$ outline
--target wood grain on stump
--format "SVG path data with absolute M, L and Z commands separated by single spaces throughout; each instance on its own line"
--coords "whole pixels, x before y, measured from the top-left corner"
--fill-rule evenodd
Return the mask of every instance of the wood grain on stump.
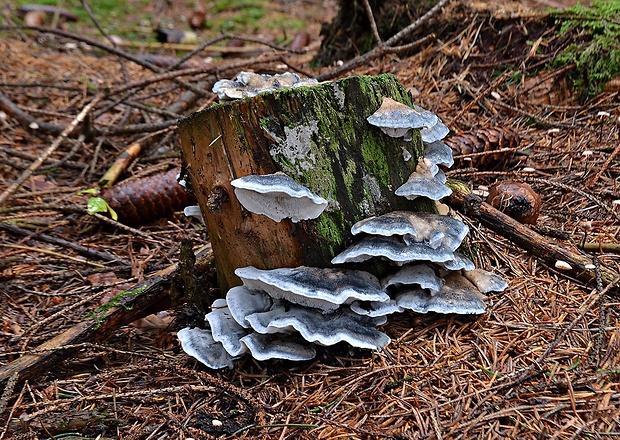
M 180 126 L 183 157 L 202 212 L 213 248 L 221 287 L 225 289 L 241 283 L 233 272 L 236 268 L 250 265 L 260 268 L 293 267 L 301 265 L 329 267 L 331 258 L 353 241 L 350 232 L 351 225 L 363 218 L 397 209 L 412 209 L 413 202 L 394 195 L 394 190 L 403 183 L 414 170 L 422 149 L 421 139 L 417 130 L 410 142 L 389 137 L 366 121 L 367 117 L 378 109 L 384 95 L 411 106 L 411 101 L 406 89 L 391 75 L 352 77 L 311 87 L 299 87 L 261 94 L 253 98 L 216 105 L 182 120 Z M 248 212 L 238 202 L 230 183 L 233 179 L 252 174 L 268 174 L 281 171 L 329 201 L 328 209 L 316 219 L 293 223 L 287 219 L 276 223 L 265 216 Z

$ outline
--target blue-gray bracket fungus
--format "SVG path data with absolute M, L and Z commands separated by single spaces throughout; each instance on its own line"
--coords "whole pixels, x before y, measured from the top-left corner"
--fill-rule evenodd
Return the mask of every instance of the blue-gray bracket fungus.
M 404 310 L 399 306 L 395 300 L 391 299 L 387 301 L 374 301 L 368 302 L 354 301 L 350 306 L 351 310 L 357 314 L 367 316 L 374 318 L 379 317 L 383 317 L 395 313 L 399 313 Z
M 440 140 L 444 138 L 448 135 L 450 130 L 448 128 L 441 120 L 438 116 L 437 118 L 437 122 L 433 125 L 429 127 L 425 127 L 421 129 L 421 138 L 424 143 L 431 143 Z M 429 112 L 414 104 L 414 110 L 421 112 Z
M 470 282 L 458 272 L 452 272 L 444 278 L 444 285 L 439 293 L 433 296 L 429 301 L 428 311 L 450 314 L 452 313 L 459 314 L 481 314 L 486 313 L 486 307 L 484 301 L 485 298 L 479 290 Z
M 201 211 L 199 206 L 197 205 L 192 205 L 185 207 L 183 212 L 186 217 L 193 217 L 197 219 L 202 223 L 204 224 L 204 218 Z
M 432 248 L 436 249 L 443 244 L 449 249 L 455 251 L 460 245 L 470 229 L 463 222 L 455 218 L 426 212 L 394 211 L 386 214 L 361 220 L 352 226 L 351 230 L 352 234 L 366 233 L 372 235 L 390 236 L 397 235 L 402 236 L 406 244 L 419 243 L 425 243 Z
M 381 281 L 368 272 L 342 269 L 301 267 L 261 270 L 251 266 L 239 268 L 234 272 L 244 283 L 227 291 L 226 299 L 215 300 L 212 311 L 205 317 L 210 329 L 183 329 L 178 333 L 184 350 L 212 369 L 232 367 L 233 361 L 248 352 L 257 360 L 282 359 L 297 361 L 309 360 L 316 357 L 316 345 L 329 346 L 342 342 L 364 349 L 382 349 L 391 339 L 376 328 L 388 321 L 386 316 L 408 310 L 418 313 L 481 314 L 486 312 L 485 293 L 505 290 L 508 285 L 500 276 L 475 267 L 473 262 L 457 251 L 469 230 L 463 222 L 455 218 L 432 213 L 397 211 L 359 221 L 351 229 L 352 235 L 365 234 L 363 238 L 333 258 L 332 264 L 361 262 L 378 257 L 389 261 L 394 265 Z M 411 140 L 413 129 L 420 129 L 425 151 L 408 181 L 396 190 L 396 194 L 412 200 L 420 196 L 438 200 L 451 194 L 440 166 L 450 167 L 454 164 L 451 148 L 441 141 L 449 131 L 436 115 L 417 106 L 413 108 L 384 97 L 380 109 L 368 118 L 368 122 L 381 128 L 387 135 Z M 239 202 L 250 212 L 267 216 L 276 222 L 288 217 L 294 222 L 318 217 L 327 206 L 327 201 L 282 173 L 242 177 L 231 182 Z M 236 81 L 222 80 L 213 87 L 222 99 L 237 99 L 252 96 L 263 91 L 306 84 L 294 74 L 270 76 L 241 72 Z M 403 158 L 410 161 L 411 155 L 405 148 Z M 190 208 L 187 214 L 200 214 Z
M 441 141 L 437 141 L 430 143 L 424 143 L 424 158 L 433 163 L 437 165 L 443 165 L 447 167 L 453 166 L 454 162 L 452 149 L 448 145 Z
M 372 301 L 386 301 L 390 298 L 381 288 L 379 280 L 373 275 L 364 271 L 348 270 L 328 268 L 301 267 L 295 268 L 284 268 L 269 270 L 261 270 L 250 266 L 238 269 L 234 272 L 248 289 L 265 291 L 274 299 L 284 299 L 293 303 L 320 309 L 325 312 L 335 311 L 342 304 L 349 304 L 355 300 Z
M 432 166 L 434 164 L 427 164 L 424 160 L 420 160 L 417 165 L 415 170 L 403 185 L 396 189 L 395 194 L 406 198 L 410 200 L 413 200 L 420 196 L 426 197 L 432 200 L 439 200 L 450 195 L 452 191 L 446 184 L 447 179 L 442 170 Z
M 476 286 L 479 291 L 483 293 L 496 292 L 502 292 L 508 287 L 508 283 L 500 276 L 482 269 L 475 269 L 471 270 L 463 270 L 463 276 Z
M 264 215 L 277 222 L 289 217 L 294 222 L 316 218 L 324 211 L 328 204 L 327 200 L 313 193 L 309 189 L 282 173 L 261 175 L 251 175 L 239 178 L 231 181 L 236 197 L 244 208 L 253 213 Z
M 214 85 L 212 91 L 218 94 L 218 98 L 222 101 L 240 99 L 253 97 L 259 94 L 292 87 L 309 86 L 318 84 L 318 80 L 311 78 L 301 78 L 295 73 L 287 72 L 280 74 L 271 75 L 248 72 L 240 72 L 235 81 L 226 79 L 217 81 Z
M 305 342 L 302 338 L 291 335 L 279 335 L 252 333 L 241 338 L 241 343 L 247 346 L 254 359 L 261 361 L 272 359 L 280 359 L 294 361 L 304 361 L 313 359 L 316 355 L 316 351 L 313 346 Z
M 429 292 L 421 288 L 414 287 L 410 287 L 407 289 L 402 291 L 395 296 L 396 303 L 403 309 L 412 311 L 416 313 L 424 314 L 428 312 L 428 304 L 431 298 L 431 296 Z
M 373 257 L 382 257 L 398 265 L 402 265 L 413 262 L 420 261 L 442 262 L 454 259 L 454 253 L 450 249 L 443 245 L 435 249 L 424 243 L 415 242 L 408 244 L 404 242 L 402 238 L 396 237 L 368 236 L 350 246 L 331 260 L 332 264 L 337 264 L 361 262 L 371 259 Z
M 439 262 L 439 265 L 450 271 L 456 271 L 463 270 L 470 271 L 474 269 L 475 267 L 474 263 L 468 258 L 462 254 L 458 252 L 454 252 L 454 258 L 450 260 Z
M 400 270 L 387 276 L 382 279 L 382 286 L 386 289 L 391 286 L 395 286 L 395 288 L 400 289 L 412 285 L 418 285 L 421 289 L 426 289 L 433 295 L 439 292 L 443 286 L 443 281 L 428 264 L 421 263 L 419 264 L 415 264 L 403 266 Z
M 262 334 L 277 333 L 293 329 L 301 335 L 304 340 L 324 346 L 330 346 L 341 342 L 345 342 L 354 347 L 369 349 L 381 349 L 390 342 L 389 337 L 375 328 L 375 324 L 371 318 L 359 315 L 345 308 L 326 315 L 319 310 L 281 302 L 267 312 L 253 314 L 247 317 L 253 329 Z
M 222 344 L 214 340 L 211 331 L 207 329 L 193 328 L 183 328 L 176 334 L 181 343 L 182 348 L 184 352 L 193 357 L 208 367 L 212 369 L 232 368 L 234 357 L 227 352 Z
M 379 280 L 372 274 L 362 271 L 301 267 L 290 269 L 259 270 L 253 267 L 246 267 L 235 270 L 245 285 L 231 288 L 224 299 L 217 299 L 205 319 L 210 329 L 184 329 L 179 332 L 179 338 L 186 353 L 213 369 L 232 367 L 233 360 L 248 352 L 257 360 L 280 359 L 301 361 L 312 359 L 316 354 L 314 344 L 327 346 L 346 341 L 351 346 L 368 349 L 381 349 L 390 342 L 389 337 L 375 328 L 387 322 L 382 314 L 356 313 L 348 306 L 356 301 L 366 304 L 389 304 L 398 311 L 402 311 L 381 287 Z
M 404 290 L 396 295 L 396 301 L 398 305 L 404 309 L 412 310 L 417 313 L 424 313 L 433 312 L 443 314 L 482 314 L 486 312 L 486 308 L 483 295 L 477 288 L 458 272 L 452 272 L 445 277 L 443 286 L 440 291 L 433 295 L 428 290 L 420 288 L 409 288 Z
M 251 327 L 246 318 L 248 315 L 269 310 L 272 304 L 271 297 L 264 292 L 249 289 L 244 286 L 238 286 L 230 289 L 226 295 L 226 302 L 230 311 L 231 315 L 239 325 L 247 329 Z
M 439 118 L 433 113 L 420 108 L 415 109 L 387 97 L 383 97 L 382 104 L 378 110 L 366 119 L 372 125 L 379 127 L 383 132 L 389 136 L 397 138 L 402 138 L 406 141 L 412 140 L 411 129 L 431 128 L 439 122 Z
M 212 311 L 207 314 L 205 318 L 209 324 L 214 341 L 221 343 L 226 351 L 233 357 L 239 356 L 247 352 L 247 347 L 240 342 L 240 339 L 248 333 L 246 329 L 239 324 L 232 316 L 225 299 L 218 299 L 212 303 Z

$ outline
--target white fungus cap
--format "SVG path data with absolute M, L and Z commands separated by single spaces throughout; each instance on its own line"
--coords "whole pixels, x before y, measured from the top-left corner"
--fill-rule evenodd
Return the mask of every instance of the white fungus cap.
M 452 272 L 445 277 L 445 282 L 441 291 L 430 299 L 428 305 L 428 311 L 447 314 L 451 313 L 458 314 L 481 314 L 486 313 L 486 307 L 483 301 L 484 297 L 476 287 L 458 272 Z
M 445 185 L 447 179 L 443 171 L 435 167 L 430 167 L 422 159 L 418 164 L 414 173 L 411 174 L 407 182 L 399 187 L 395 192 L 396 195 L 405 197 L 411 201 L 420 196 L 428 197 L 433 200 L 439 200 L 444 197 L 449 196 L 452 192 L 450 188 Z
M 429 128 L 434 126 L 438 122 L 439 118 L 434 114 L 420 108 L 415 109 L 387 97 L 383 97 L 382 104 L 377 111 L 366 119 L 372 125 L 379 127 L 383 132 L 392 137 L 404 137 L 405 140 L 411 140 L 410 129 L 419 129 L 425 127 Z
M 383 257 L 399 265 L 419 261 L 427 261 L 438 262 L 447 261 L 453 259 L 454 255 L 452 251 L 446 247 L 442 245 L 435 249 L 424 243 L 419 243 L 415 242 L 407 244 L 400 238 L 392 237 L 368 236 L 350 246 L 331 260 L 332 264 L 337 264 L 358 262 L 362 262 L 374 257 Z
M 494 292 L 502 292 L 508 287 L 508 283 L 499 275 L 482 269 L 475 269 L 471 270 L 463 270 L 463 276 L 473 283 L 479 291 L 483 293 Z
M 241 338 L 241 342 L 247 346 L 253 358 L 260 361 L 271 359 L 279 359 L 297 361 L 311 360 L 317 355 L 314 347 L 304 341 L 300 338 L 296 338 L 292 335 L 273 335 L 252 333 Z
M 370 349 L 379 349 L 390 343 L 390 338 L 375 328 L 373 320 L 368 317 L 358 315 L 347 309 L 342 309 L 333 313 L 325 314 L 318 310 L 292 304 L 278 303 L 270 311 L 251 315 L 247 317 L 253 329 L 262 334 L 276 333 L 281 329 L 287 331 L 291 328 L 298 332 L 307 341 L 326 346 L 330 346 L 342 342 L 346 342 L 354 347 Z
M 182 348 L 186 354 L 193 357 L 211 369 L 233 368 L 233 363 L 234 357 L 228 353 L 220 342 L 216 342 L 213 338 L 210 330 L 195 328 L 183 328 L 176 334 L 181 343 Z
M 356 300 L 373 301 L 389 301 L 389 296 L 381 289 L 379 281 L 374 275 L 364 271 L 308 267 L 303 266 L 295 268 L 282 268 L 270 270 L 261 270 L 250 266 L 234 270 L 235 274 L 240 277 L 247 288 L 255 290 L 263 290 L 275 299 L 284 299 L 293 303 L 328 311 L 336 310 L 341 304 L 348 304 Z
M 197 219 L 202 223 L 204 224 L 205 223 L 204 218 L 202 215 L 200 208 L 198 205 L 191 205 L 186 207 L 185 207 L 183 212 L 186 217 L 193 217 Z
M 393 298 L 388 301 L 379 302 L 375 301 L 371 302 L 354 301 L 350 306 L 351 310 L 358 315 L 368 316 L 373 318 L 386 316 L 395 313 L 401 313 L 403 310 Z
M 411 244 L 415 242 L 424 242 L 434 249 L 438 248 L 442 243 L 451 250 L 456 250 L 461 244 L 470 229 L 463 222 L 455 218 L 427 212 L 395 211 L 383 215 L 364 219 L 354 224 L 351 230 L 352 234 L 366 233 L 373 235 L 389 236 L 396 235 L 403 236 L 406 244 Z
M 422 128 L 421 133 L 422 141 L 426 143 L 431 143 L 440 140 L 444 138 L 448 135 L 450 131 L 446 125 L 438 118 L 438 122 L 430 128 Z
M 354 224 L 351 229 L 351 234 L 356 235 L 362 233 L 374 235 L 389 236 L 397 235 L 409 238 L 413 241 L 425 241 L 432 247 L 436 248 L 444 237 L 443 232 L 430 228 L 426 222 L 420 221 L 415 212 L 403 211 L 393 211 L 380 216 L 375 216 L 364 219 Z
M 212 91 L 218 94 L 219 100 L 229 100 L 247 98 L 253 97 L 261 93 L 292 87 L 309 86 L 318 84 L 318 80 L 311 78 L 302 79 L 296 73 L 286 72 L 281 74 L 271 75 L 248 72 L 240 72 L 237 77 L 236 81 L 225 79 L 217 81 L 214 85 Z
M 237 89 L 239 84 L 233 80 L 223 79 L 216 82 L 212 88 L 212 92 L 218 94 L 218 98 L 221 100 L 240 99 L 244 97 L 243 92 Z
M 448 145 L 443 142 L 439 140 L 431 143 L 424 143 L 424 158 L 430 161 L 435 164 L 439 165 L 443 165 L 447 167 L 453 166 L 454 162 L 452 149 Z
M 486 313 L 486 308 L 481 294 L 478 289 L 458 272 L 454 272 L 445 277 L 445 282 L 441 290 L 437 294 L 432 295 L 425 290 L 420 288 L 409 289 L 397 295 L 396 300 L 400 307 L 419 313 L 423 313 L 432 312 L 446 314 L 481 314 Z
M 454 252 L 454 258 L 443 262 L 439 262 L 440 266 L 441 266 L 448 270 L 455 271 L 463 270 L 470 271 L 475 269 L 474 263 L 468 258 L 462 254 L 458 252 Z
M 421 264 L 407 265 L 403 266 L 400 270 L 395 273 L 388 275 L 382 279 L 382 286 L 386 288 L 393 286 L 399 287 L 413 285 L 417 285 L 424 289 L 428 289 L 432 295 L 440 291 L 443 285 L 443 280 L 435 274 L 435 272 L 429 265 L 422 263 Z
M 428 312 L 429 302 L 431 300 L 431 296 L 429 292 L 421 288 L 409 288 L 404 291 L 396 295 L 395 299 L 398 305 L 403 309 L 423 314 Z
M 242 206 L 250 212 L 264 215 L 277 222 L 289 217 L 293 222 L 316 218 L 324 211 L 328 204 L 327 200 L 313 193 L 309 189 L 282 173 L 261 175 L 251 175 L 232 180 L 231 185 L 235 188 L 234 192 Z
M 207 314 L 205 318 L 210 325 L 213 340 L 222 344 L 224 348 L 231 356 L 236 357 L 241 355 L 247 352 L 247 347 L 239 341 L 248 333 L 246 329 L 239 325 L 231 315 L 225 299 L 216 299 L 212 305 L 212 311 Z
M 250 328 L 250 325 L 245 318 L 250 314 L 267 311 L 271 307 L 272 303 L 271 297 L 262 291 L 251 290 L 244 286 L 237 286 L 230 289 L 226 295 L 226 302 L 231 315 L 238 324 L 244 328 Z

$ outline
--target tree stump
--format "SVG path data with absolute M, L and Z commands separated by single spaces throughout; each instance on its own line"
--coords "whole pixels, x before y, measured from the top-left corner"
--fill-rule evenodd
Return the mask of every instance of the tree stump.
M 322 40 L 321 47 L 315 59 L 319 65 L 329 65 L 337 60 L 346 60 L 369 51 L 377 44 L 370 30 L 370 22 L 363 0 L 338 0 L 338 14 L 329 25 L 324 25 L 321 31 Z M 404 2 L 400 0 L 369 0 L 369 4 L 376 22 L 379 34 L 384 41 L 388 39 L 413 22 L 436 4 L 438 0 L 417 0 Z
M 379 108 L 384 96 L 411 106 L 410 95 L 392 74 L 373 77 L 365 76 L 352 77 L 311 87 L 292 88 L 261 94 L 252 98 L 219 104 L 184 119 L 179 124 L 183 158 L 211 240 L 221 289 L 226 289 L 241 283 L 234 273 L 235 268 L 250 266 L 265 269 L 302 266 L 330 267 L 330 259 L 353 242 L 349 227 L 363 218 L 399 209 L 419 209 L 420 204 L 394 195 L 394 190 L 406 181 L 414 169 L 423 149 L 419 131 L 415 130 L 412 141 L 389 137 L 378 128 L 370 125 L 365 119 Z M 263 215 L 249 213 L 238 202 L 230 182 L 237 178 L 252 174 L 269 174 L 281 171 L 330 202 L 328 207 L 318 218 L 293 223 L 288 219 L 276 222 Z

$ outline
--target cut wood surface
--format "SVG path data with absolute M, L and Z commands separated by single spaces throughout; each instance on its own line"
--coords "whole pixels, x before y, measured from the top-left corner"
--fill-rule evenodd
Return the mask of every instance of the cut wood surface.
M 411 100 L 407 91 L 392 75 L 351 77 L 311 87 L 301 87 L 261 94 L 253 98 L 217 105 L 183 120 L 180 124 L 183 157 L 188 169 L 192 186 L 204 216 L 214 252 L 220 285 L 223 289 L 241 283 L 233 273 L 236 268 L 250 265 L 260 268 L 293 267 L 302 265 L 326 267 L 334 255 L 351 242 L 350 226 L 362 218 L 398 209 L 411 209 L 415 203 L 394 195 L 394 190 L 405 182 L 414 169 L 423 146 L 418 132 L 410 142 L 390 137 L 365 119 L 378 109 L 386 96 L 411 106 Z M 230 184 L 233 179 L 252 174 L 268 174 L 283 172 L 330 202 L 327 210 L 316 219 L 294 223 L 287 219 L 276 223 L 263 215 L 253 214 L 241 208 Z

